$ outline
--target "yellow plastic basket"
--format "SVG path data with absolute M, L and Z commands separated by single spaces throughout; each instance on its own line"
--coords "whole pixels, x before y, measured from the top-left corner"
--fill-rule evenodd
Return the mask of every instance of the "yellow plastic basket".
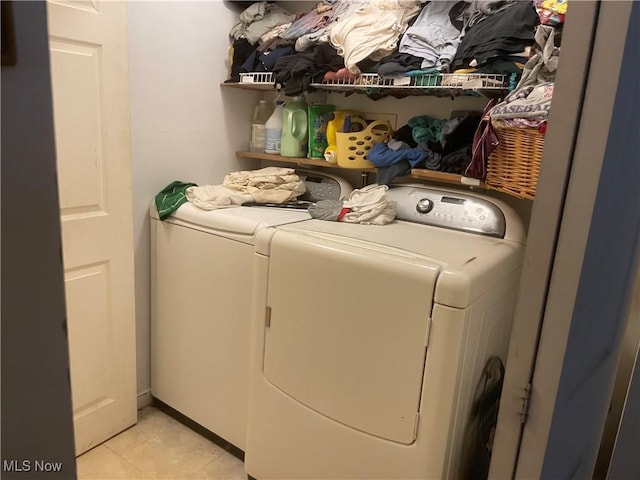
M 360 169 L 367 168 L 375 168 L 374 164 L 365 158 L 375 143 L 385 142 L 391 138 L 392 130 L 391 124 L 387 121 L 375 121 L 368 125 L 363 121 L 359 119 L 353 119 L 352 123 L 361 125 L 365 128 L 360 132 L 342 133 L 336 132 L 337 158 L 337 163 L 339 167 L 346 168 Z

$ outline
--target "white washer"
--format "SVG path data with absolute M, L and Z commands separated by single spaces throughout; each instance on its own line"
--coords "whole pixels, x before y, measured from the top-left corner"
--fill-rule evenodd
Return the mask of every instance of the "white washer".
M 306 210 L 284 208 L 242 207 L 205 211 L 186 203 L 165 221 L 160 221 L 155 207 L 151 208 L 152 319 L 151 324 L 151 391 L 152 395 L 242 450 L 245 446 L 250 311 L 255 235 L 262 228 L 303 221 L 311 218 Z M 304 198 L 311 201 L 324 198 L 338 198 L 349 195 L 351 188 L 343 179 L 331 175 L 298 171 L 308 188 Z
M 252 349 L 252 374 L 245 466 L 248 474 L 260 480 L 279 479 L 432 479 L 457 478 L 463 433 L 478 380 L 488 358 L 495 355 L 505 361 L 525 237 L 521 221 L 510 207 L 493 199 L 467 193 L 414 186 L 390 188 L 388 195 L 399 202 L 398 221 L 380 227 L 313 220 L 260 231 L 257 236 Z

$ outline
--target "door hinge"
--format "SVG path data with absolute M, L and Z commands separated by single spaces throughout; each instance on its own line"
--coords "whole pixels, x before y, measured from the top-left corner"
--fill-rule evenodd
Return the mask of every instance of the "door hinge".
M 529 383 L 526 388 L 524 392 L 521 415 L 521 424 L 525 424 L 528 419 L 528 414 L 530 407 L 532 389 L 532 385 L 533 384 Z
M 271 308 L 270 306 L 266 306 L 265 311 L 265 324 L 268 329 L 271 325 Z
M 428 347 L 429 342 L 430 338 L 430 334 L 432 322 L 431 316 L 427 318 L 427 323 L 425 335 L 424 344 L 425 347 Z

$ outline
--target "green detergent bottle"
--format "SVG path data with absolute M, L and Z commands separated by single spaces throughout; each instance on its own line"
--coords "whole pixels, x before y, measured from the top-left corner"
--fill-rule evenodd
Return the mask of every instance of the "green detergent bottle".
M 327 132 L 329 121 L 333 119 L 332 113 L 335 109 L 335 105 L 322 104 L 308 105 L 308 138 L 308 158 L 313 158 L 324 159 L 324 152 L 328 145 Z
M 307 115 L 307 106 L 302 96 L 295 96 L 291 101 L 286 103 L 283 114 L 283 121 L 281 143 L 281 155 L 288 157 L 306 157 L 307 153 L 308 130 Z

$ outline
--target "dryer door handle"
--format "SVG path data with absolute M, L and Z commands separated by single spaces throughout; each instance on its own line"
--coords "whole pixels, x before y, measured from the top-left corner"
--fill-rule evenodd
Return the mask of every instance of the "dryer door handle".
M 265 324 L 266 328 L 270 328 L 271 324 L 271 308 L 270 306 L 266 306 L 265 309 Z

